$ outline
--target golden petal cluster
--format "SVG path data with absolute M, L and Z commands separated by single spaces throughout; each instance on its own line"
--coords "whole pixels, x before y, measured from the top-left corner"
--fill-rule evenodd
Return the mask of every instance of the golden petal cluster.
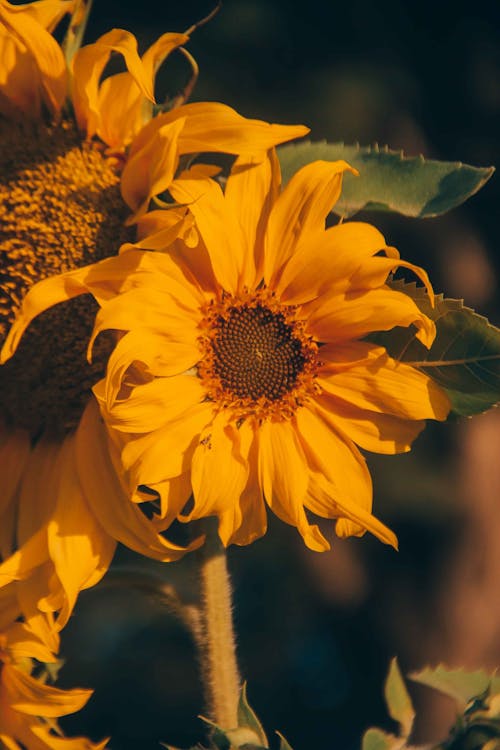
M 43 673 L 44 666 L 57 662 L 54 654 L 58 645 L 47 617 L 40 613 L 23 622 L 19 621 L 20 613 L 12 584 L 0 591 L 0 746 L 9 750 L 103 750 L 107 745 L 107 739 L 96 744 L 83 737 L 65 738 L 57 725 L 57 718 L 76 712 L 86 704 L 92 694 L 92 690 L 86 689 L 62 690 L 48 683 Z
M 248 544 L 266 532 L 266 503 L 279 518 L 297 528 L 309 548 L 320 551 L 330 546 L 309 513 L 335 521 L 338 536 L 361 535 L 368 530 L 384 542 L 396 546 L 396 535 L 372 515 L 372 484 L 362 449 L 387 454 L 407 451 L 428 419 L 445 420 L 450 408 L 448 398 L 424 372 L 391 358 L 384 348 L 369 342 L 370 333 L 414 325 L 418 339 L 429 348 L 435 337 L 435 325 L 408 296 L 387 285 L 388 276 L 401 267 L 415 274 L 424 284 L 433 303 L 433 292 L 425 270 L 402 260 L 376 228 L 364 222 L 345 222 L 325 229 L 325 219 L 340 195 L 343 173 L 353 170 L 344 162 L 315 162 L 299 170 L 283 190 L 280 186 L 280 169 L 273 149 L 264 160 L 238 157 L 223 191 L 219 183 L 196 168 L 181 173 L 168 188 L 174 200 L 187 208 L 155 213 L 142 222 L 140 243 L 123 245 L 120 255 L 40 283 L 29 293 L 2 353 L 11 356 L 27 324 L 49 305 L 90 291 L 99 305 L 92 341 L 104 330 L 119 331 L 119 339 L 109 359 L 106 377 L 93 387 L 111 438 L 120 455 L 129 494 L 138 503 L 145 501 L 144 485 L 157 493 L 161 502 L 154 521 L 164 530 L 175 519 L 184 521 L 217 515 L 222 543 Z

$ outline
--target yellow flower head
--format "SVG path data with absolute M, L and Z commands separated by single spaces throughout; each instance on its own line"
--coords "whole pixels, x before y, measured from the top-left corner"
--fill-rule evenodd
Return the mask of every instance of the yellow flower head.
M 233 167 L 225 191 L 211 178 L 184 172 L 169 188 L 175 202 L 189 205 L 200 241 L 182 236 L 159 253 L 147 251 L 147 236 L 139 248 L 125 244 L 120 256 L 39 284 L 29 295 L 3 352 L 9 357 L 27 323 L 49 304 L 90 291 L 100 305 L 93 337 L 110 328 L 123 332 L 108 362 L 107 375 L 94 389 L 128 474 L 133 500 L 146 500 L 140 489 L 144 484 L 157 492 L 161 500 L 158 524 L 217 515 L 222 542 L 247 544 L 266 532 L 265 500 L 278 517 L 297 527 L 310 549 L 325 550 L 329 545 L 316 525 L 311 525 L 307 511 L 335 520 L 338 535 L 360 535 L 368 529 L 386 543 L 396 545 L 395 535 L 371 515 L 372 489 L 367 465 L 357 446 L 380 453 L 406 452 L 428 418 L 445 419 L 449 410 L 448 399 L 425 373 L 390 358 L 385 349 L 369 342 L 369 333 L 414 325 L 418 339 L 430 347 L 435 335 L 434 325 L 407 295 L 389 288 L 387 278 L 398 266 L 412 270 L 424 283 L 432 299 L 432 289 L 424 270 L 400 260 L 398 253 L 371 224 L 349 222 L 325 229 L 325 218 L 340 194 L 343 172 L 351 168 L 344 162 L 316 162 L 301 169 L 280 193 L 279 167 L 273 151 L 268 159 L 256 165 L 240 157 Z

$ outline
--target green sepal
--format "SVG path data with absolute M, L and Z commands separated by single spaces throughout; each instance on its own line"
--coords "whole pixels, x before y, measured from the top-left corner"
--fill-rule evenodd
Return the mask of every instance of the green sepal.
M 238 723 L 239 727 L 244 727 L 253 731 L 258 738 L 261 745 L 267 748 L 269 743 L 261 723 L 254 711 L 249 705 L 247 698 L 247 685 L 245 681 L 242 686 L 238 709 Z
M 415 337 L 415 327 L 403 328 L 398 326 L 389 331 L 372 334 L 367 339 L 385 347 L 391 357 L 416 367 L 427 373 L 435 382 L 445 390 L 450 400 L 452 413 L 459 416 L 471 416 L 485 411 L 500 402 L 500 329 L 490 324 L 488 320 L 464 305 L 461 300 L 447 299 L 437 294 L 432 308 L 425 288 L 399 280 L 389 282 L 390 287 L 411 297 L 422 312 L 436 323 L 436 339 L 429 350 Z
M 230 730 L 223 730 L 213 724 L 214 728 L 211 737 L 211 742 L 209 750 L 268 750 L 268 744 L 262 745 L 259 738 L 253 730 L 248 727 L 243 726 Z
M 44 671 L 47 677 L 50 682 L 55 683 L 58 678 L 59 672 L 65 663 L 65 659 L 58 659 L 53 662 L 45 662 L 43 666 L 44 666 Z
M 242 687 L 239 700 L 237 717 L 238 721 L 238 727 L 230 729 L 224 729 L 203 716 L 199 717 L 211 727 L 210 744 L 209 750 L 268 750 L 268 740 L 261 723 L 248 702 L 246 690 L 246 682 Z
M 269 750 L 268 740 L 260 721 L 248 703 L 246 691 L 246 683 L 244 683 L 241 692 L 238 707 L 238 727 L 230 730 L 223 729 L 206 717 L 200 716 L 203 721 L 210 726 L 211 730 L 208 748 L 197 745 L 188 750 Z M 279 750 L 293 750 L 285 738 L 277 731 L 280 741 Z M 168 750 L 180 750 L 164 743 L 159 743 Z
M 364 733 L 362 741 L 362 750 L 394 750 L 401 747 L 401 739 L 391 734 L 389 734 L 377 728 L 370 728 Z
M 286 739 L 281 733 L 277 731 L 276 733 L 280 740 L 279 750 L 293 750 L 291 746 Z
M 401 736 L 408 737 L 412 729 L 415 713 L 412 702 L 399 668 L 396 657 L 391 660 L 388 676 L 385 684 L 384 695 L 390 716 L 399 724 Z
M 80 49 L 90 13 L 93 0 L 78 0 L 72 13 L 70 22 L 64 39 L 62 43 L 62 48 L 68 68 L 69 68 L 75 53 Z
M 277 149 L 281 166 L 283 183 L 287 182 L 298 169 L 311 162 L 318 160 L 332 161 L 344 160 L 359 171 L 360 177 L 345 173 L 341 198 L 332 210 L 336 214 L 345 218 L 350 217 L 362 210 L 372 210 L 396 213 L 411 217 L 427 218 L 441 215 L 461 204 L 478 191 L 492 176 L 495 167 L 478 168 L 458 162 L 427 160 L 422 156 L 408 158 L 401 152 L 392 151 L 387 147 L 381 148 L 377 145 L 366 147 L 336 143 L 303 141 L 297 144 L 287 144 Z
M 496 693 L 500 690 L 500 680 L 494 675 L 483 670 L 467 671 L 463 668 L 457 669 L 450 669 L 441 664 L 434 668 L 428 667 L 408 675 L 411 680 L 435 689 L 453 698 L 457 703 L 460 710 L 464 711 L 469 703 L 480 699 L 491 692 Z

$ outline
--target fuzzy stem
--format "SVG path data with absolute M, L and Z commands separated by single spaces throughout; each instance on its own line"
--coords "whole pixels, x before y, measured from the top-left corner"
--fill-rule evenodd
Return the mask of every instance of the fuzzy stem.
M 232 614 L 231 584 L 227 567 L 226 552 L 219 539 L 214 526 L 206 523 L 207 538 L 205 543 L 198 553 L 200 577 L 202 633 L 200 648 L 205 693 L 211 720 L 221 728 L 227 730 L 236 728 L 238 724 L 237 712 L 240 689 L 240 678 L 236 658 Z

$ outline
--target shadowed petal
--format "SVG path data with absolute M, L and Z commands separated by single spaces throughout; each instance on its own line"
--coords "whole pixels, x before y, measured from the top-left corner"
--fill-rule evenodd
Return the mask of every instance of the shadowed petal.
M 35 716 L 56 717 L 64 716 L 79 710 L 85 705 L 92 694 L 93 690 L 63 690 L 40 682 L 11 664 L 4 664 L 2 670 L 2 685 L 13 709 L 17 711 Z
M 368 291 L 323 298 L 312 306 L 307 317 L 308 328 L 313 336 L 323 342 L 338 342 L 361 338 L 371 332 L 389 330 L 397 326 L 415 325 L 417 329 L 416 337 L 429 349 L 435 337 L 435 324 L 421 312 L 413 300 L 403 293 L 385 287 Z
M 118 457 L 111 454 L 113 448 L 108 439 L 98 411 L 97 405 L 92 399 L 83 415 L 76 436 L 76 455 L 79 474 L 86 499 L 99 522 L 109 535 L 140 554 L 164 561 L 176 560 L 186 552 L 195 548 L 203 542 L 202 538 L 195 540 L 185 548 L 174 544 L 158 534 L 151 523 L 130 499 L 120 477 L 120 463 Z
M 412 420 L 419 420 L 431 418 L 443 421 L 447 417 L 450 409 L 450 402 L 443 390 L 425 373 L 404 363 L 396 361 L 387 355 L 379 357 L 379 347 L 373 347 L 374 355 L 372 359 L 358 364 L 354 362 L 352 367 L 338 372 L 328 373 L 328 363 L 319 371 L 318 384 L 329 394 L 362 409 Z
M 264 422 L 259 432 L 259 473 L 266 500 L 275 514 L 284 521 L 296 527 L 301 534 L 307 546 L 316 551 L 324 551 L 330 547 L 316 525 L 309 525 L 304 508 L 308 483 L 308 469 L 305 456 L 292 426 L 287 422 Z
M 214 515 L 219 517 L 219 535 L 223 543 L 227 545 L 235 531 L 241 526 L 242 520 L 241 510 L 238 500 L 248 480 L 248 463 L 241 451 L 239 432 L 234 425 L 228 424 L 226 415 L 220 414 L 206 428 L 201 435 L 192 457 L 192 482 L 194 498 L 194 506 L 191 512 L 180 520 L 189 520 Z

